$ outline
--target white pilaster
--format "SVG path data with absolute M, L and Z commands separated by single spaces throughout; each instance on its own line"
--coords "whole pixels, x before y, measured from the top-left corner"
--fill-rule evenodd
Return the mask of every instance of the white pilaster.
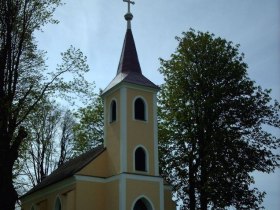
M 126 210 L 126 179 L 125 174 L 120 174 L 119 185 L 119 210 Z
M 122 87 L 120 90 L 120 173 L 125 172 L 127 172 L 127 89 L 126 87 Z

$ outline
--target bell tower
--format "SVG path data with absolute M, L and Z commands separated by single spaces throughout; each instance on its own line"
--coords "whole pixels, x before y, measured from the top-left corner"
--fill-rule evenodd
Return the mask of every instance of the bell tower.
M 110 158 L 114 164 L 112 174 L 128 173 L 133 173 L 147 175 L 158 176 L 158 161 L 157 128 L 157 100 L 156 95 L 159 89 L 155 84 L 145 77 L 142 73 L 132 32 L 131 27 L 131 21 L 133 17 L 130 11 L 130 5 L 135 3 L 129 0 L 122 0 L 128 3 L 128 13 L 124 16 L 127 22 L 127 28 L 124 41 L 119 63 L 116 76 L 105 89 L 102 94 L 105 107 L 104 112 L 105 140 L 104 144 L 107 149 Z
M 154 209 L 164 210 L 164 188 L 163 179 L 159 176 L 158 155 L 158 139 L 157 116 L 157 94 L 159 87 L 145 77 L 142 73 L 131 28 L 131 23 L 133 16 L 130 11 L 130 5 L 135 3 L 130 0 L 122 0 L 128 3 L 128 11 L 124 16 L 127 23 L 127 27 L 120 59 L 115 78 L 109 84 L 105 89 L 102 94 L 104 102 L 104 145 L 106 148 L 108 161 L 110 164 L 110 175 L 120 177 L 119 188 L 120 195 L 119 204 L 119 209 L 138 209 L 141 205 L 146 207 L 145 209 Z

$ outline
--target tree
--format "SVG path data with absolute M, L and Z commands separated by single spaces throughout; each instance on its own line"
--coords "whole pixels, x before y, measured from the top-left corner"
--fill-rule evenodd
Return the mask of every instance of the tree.
M 103 143 L 103 129 L 104 125 L 103 108 L 103 102 L 101 97 L 99 96 L 94 96 L 96 97 L 92 98 L 91 102 L 88 106 L 84 108 L 80 108 L 75 114 L 76 118 L 78 119 L 78 123 L 74 126 L 74 137 L 75 135 L 74 149 L 75 155 L 77 155 L 88 150 L 97 146 Z
M 27 130 L 22 124 L 35 109 L 38 103 L 46 96 L 60 95 L 67 98 L 73 96 L 68 94 L 73 92 L 81 94 L 86 93 L 90 87 L 89 83 L 84 80 L 83 74 L 88 71 L 86 59 L 80 51 L 71 46 L 62 56 L 62 64 L 58 66 L 55 71 L 48 70 L 45 64 L 45 52 L 38 50 L 33 34 L 43 26 L 48 23 L 57 23 L 52 19 L 52 15 L 56 7 L 60 5 L 60 0 L 1 0 L 0 7 L 0 112 L 0 209 L 13 210 L 17 199 L 17 193 L 13 184 L 13 168 L 19 154 L 19 149 L 23 141 L 28 135 Z M 63 77 L 67 72 L 68 77 L 66 82 Z
M 184 208 L 205 210 L 209 208 L 216 209 L 224 209 L 231 206 L 237 209 L 260 209 L 265 193 L 250 186 L 255 181 L 250 172 L 257 171 L 269 173 L 279 166 L 280 157 L 276 150 L 280 145 L 280 140 L 264 129 L 264 125 L 280 128 L 279 112 L 280 108 L 277 101 L 273 102 L 269 95 L 272 90 L 263 90 L 247 77 L 247 65 L 244 61 L 244 55 L 239 53 L 238 48 L 239 46 L 220 38 L 216 38 L 213 34 L 191 31 L 183 33 L 183 37 L 177 37 L 179 44 L 174 54 L 172 54 L 170 60 L 161 60 L 160 72 L 163 74 L 165 82 L 162 86 L 159 98 L 160 107 L 159 112 L 159 137 L 161 173 L 167 180 L 173 184 L 178 197 L 182 200 Z
M 74 116 L 69 110 L 63 111 L 61 107 L 53 101 L 46 100 L 39 103 L 39 106 L 29 116 L 24 125 L 27 129 L 28 135 L 22 145 L 17 167 L 19 176 L 17 177 L 20 193 L 21 195 L 26 192 L 39 183 L 48 175 L 58 167 L 74 156 L 72 151 L 74 142 L 73 128 L 75 124 Z

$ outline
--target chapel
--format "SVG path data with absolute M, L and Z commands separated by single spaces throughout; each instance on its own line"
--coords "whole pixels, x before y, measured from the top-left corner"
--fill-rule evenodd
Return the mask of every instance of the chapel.
M 137 52 L 131 28 L 131 21 L 133 17 L 130 11 L 130 3 L 135 4 L 130 0 L 122 0 L 128 3 L 128 13 L 124 16 L 127 23 L 127 27 L 117 72 L 115 77 L 104 90 L 101 95 L 104 102 L 104 140 L 103 145 L 97 147 L 65 163 L 48 176 L 40 183 L 21 197 L 22 210 L 176 210 L 176 205 L 172 198 L 171 186 L 169 186 L 159 174 L 158 153 L 157 101 L 157 93 L 160 88 L 143 75 L 138 58 Z

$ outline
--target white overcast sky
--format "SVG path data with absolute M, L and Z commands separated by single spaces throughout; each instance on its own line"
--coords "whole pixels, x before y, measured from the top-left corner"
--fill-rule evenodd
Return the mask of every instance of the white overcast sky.
M 249 67 L 248 71 L 249 77 L 264 88 L 271 88 L 273 97 L 280 101 L 280 0 L 153 0 L 135 0 L 136 4 L 132 6 L 131 10 L 134 16 L 132 23 L 132 29 L 143 74 L 158 85 L 163 83 L 162 77 L 158 71 L 159 65 L 159 57 L 166 59 L 174 52 L 178 43 L 174 38 L 190 28 L 204 32 L 208 31 L 227 40 L 240 45 L 240 52 L 245 53 L 245 60 Z M 127 10 L 127 4 L 119 0 L 63 0 L 67 4 L 56 10 L 55 17 L 61 22 L 57 25 L 49 25 L 44 28 L 44 32 L 36 34 L 40 49 L 48 51 L 48 65 L 53 69 L 60 61 L 60 52 L 64 51 L 71 45 L 81 49 L 88 58 L 88 62 L 91 70 L 87 77 L 91 81 L 96 81 L 96 92 L 100 88 L 104 89 L 113 78 L 116 73 L 126 28 L 126 23 L 123 17 Z M 256 174 L 256 186 L 261 190 L 265 190 L 267 194 L 264 204 L 267 210 L 279 210 L 280 204 L 280 169 L 276 173 L 268 175 Z M 278 130 L 276 135 L 280 135 Z

